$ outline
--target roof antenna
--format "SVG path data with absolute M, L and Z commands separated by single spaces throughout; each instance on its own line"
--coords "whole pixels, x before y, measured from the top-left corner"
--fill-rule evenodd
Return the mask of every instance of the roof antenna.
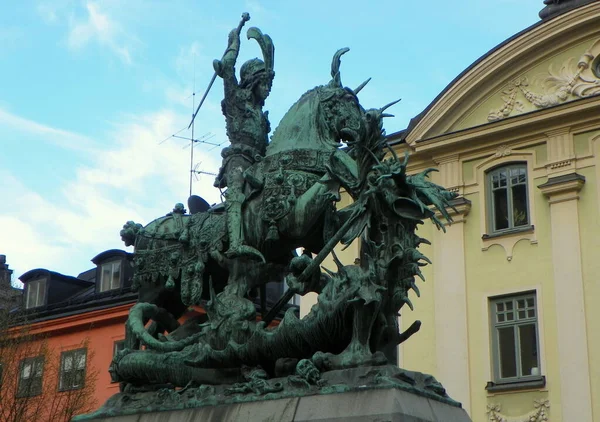
M 192 105 L 191 139 L 190 142 L 190 168 L 189 191 L 189 196 L 193 195 L 192 194 L 193 176 L 193 156 L 194 150 L 193 146 L 194 141 L 195 113 L 195 94 L 196 86 L 195 88 L 196 76 L 196 55 L 194 50 L 194 56 L 193 79 Z
M 198 162 L 191 171 L 191 173 L 195 175 L 196 181 L 200 180 L 199 179 L 199 175 L 204 175 L 217 176 L 217 173 L 202 170 L 200 166 L 201 166 L 202 162 Z
M 195 144 L 200 143 L 213 146 L 206 151 L 209 152 L 223 145 L 226 141 L 218 143 L 209 141 L 216 136 L 209 132 L 196 139 L 195 136 L 195 118 L 211 87 L 214 80 L 213 78 L 197 109 L 195 102 L 196 88 L 196 55 L 194 51 L 194 66 L 193 87 L 193 91 L 191 95 L 192 99 L 192 119 L 189 126 L 183 128 L 159 142 L 161 144 L 172 138 L 184 139 L 190 143 L 183 148 L 190 148 L 189 186 L 189 196 L 192 196 L 194 177 L 198 181 L 198 175 L 202 174 L 218 176 L 217 174 L 210 172 L 197 169 L 199 165 L 194 166 L 194 148 Z M 178 135 L 185 130 L 191 128 L 191 137 L 182 136 Z

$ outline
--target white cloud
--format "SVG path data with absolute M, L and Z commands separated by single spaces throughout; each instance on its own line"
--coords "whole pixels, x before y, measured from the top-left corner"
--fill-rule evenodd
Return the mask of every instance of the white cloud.
M 67 41 L 69 48 L 76 50 L 82 49 L 92 42 L 97 42 L 100 46 L 107 47 L 121 59 L 125 64 L 131 64 L 132 60 L 127 41 L 130 38 L 119 23 L 101 10 L 98 3 L 91 2 L 87 2 L 85 6 L 88 15 L 82 20 L 71 17 L 70 22 L 70 30 Z
M 13 114 L 4 109 L 0 108 L 0 127 L 8 127 L 15 131 L 19 131 L 24 133 L 36 135 L 38 140 L 49 142 L 68 149 L 84 151 L 88 150 L 94 146 L 95 142 L 88 137 L 79 134 L 45 125 Z
M 176 132 L 187 123 L 170 109 L 136 116 L 124 116 L 100 142 L 89 142 L 87 150 L 82 149 L 74 152 L 86 157 L 87 165 L 64 162 L 72 176 L 66 184 L 50 174 L 44 176 L 58 186 L 52 192 L 38 187 L 34 183 L 27 187 L 21 180 L 26 176 L 17 170 L 0 170 L 0 198 L 10 199 L 0 202 L 0 253 L 7 255 L 8 262 L 15 271 L 15 277 L 33 268 L 41 267 L 72 275 L 88 269 L 91 265 L 89 259 L 105 249 L 124 248 L 119 236 L 120 229 L 126 221 L 131 220 L 145 224 L 170 211 L 176 202 L 185 202 L 188 195 L 189 169 L 189 149 L 183 149 L 184 142 L 172 140 L 159 144 L 166 134 Z M 60 136 L 73 140 L 88 139 L 84 136 L 43 125 L 2 111 L 0 115 L 0 127 L 17 135 L 23 131 L 36 133 L 48 144 L 58 145 L 53 141 Z M 212 178 L 204 177 L 194 185 L 194 193 L 199 193 L 210 202 L 219 201 L 218 191 L 212 187 Z M 218 151 L 210 156 L 198 148 L 194 156 L 208 169 L 218 168 Z M 45 149 L 41 145 L 35 153 L 44 154 Z M 22 145 L 22 151 L 17 153 L 28 154 L 27 147 Z M 66 141 L 61 146 L 69 149 L 70 143 Z

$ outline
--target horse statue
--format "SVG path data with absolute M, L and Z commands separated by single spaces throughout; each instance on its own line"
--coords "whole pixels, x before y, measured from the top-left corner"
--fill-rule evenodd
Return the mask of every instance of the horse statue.
M 140 343 L 162 349 L 176 347 L 158 340 L 158 336 L 168 327 L 178 327 L 177 320 L 189 306 L 198 305 L 209 298 L 209 280 L 217 294 L 222 294 L 237 308 L 239 320 L 255 320 L 255 305 L 246 298 L 252 289 L 263 287 L 269 280 L 282 281 L 297 248 L 303 247 L 307 253 L 318 253 L 336 228 L 334 202 L 340 193 L 328 185 L 328 169 L 335 171 L 348 191 L 352 192 L 358 172 L 355 161 L 341 147 L 341 141 L 353 144 L 368 136 L 365 124 L 365 111 L 360 105 L 355 91 L 342 86 L 340 78 L 340 56 L 349 50 L 344 48 L 334 55 L 331 71 L 332 79 L 329 83 L 309 90 L 287 112 L 275 132 L 263 158 L 248 168 L 244 175 L 245 180 L 244 193 L 247 199 L 242 211 L 243 228 L 247 244 L 260 251 L 266 262 L 226 257 L 229 244 L 226 214 L 224 206 L 218 205 L 204 212 L 187 215 L 181 203 L 170 213 L 153 221 L 144 227 L 129 221 L 120 233 L 125 245 L 134 245 L 134 268 L 133 287 L 139 291 L 138 305 L 130 314 L 128 343 L 133 349 Z M 161 323 L 152 325 L 151 334 L 143 327 L 149 318 Z

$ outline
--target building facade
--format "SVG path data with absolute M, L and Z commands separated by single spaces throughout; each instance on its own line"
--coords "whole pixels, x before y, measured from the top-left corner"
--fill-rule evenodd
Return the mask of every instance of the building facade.
M 81 394 L 81 397 L 70 401 L 85 400 L 88 410 L 94 409 L 105 402 L 109 397 L 119 391 L 119 384 L 112 382 L 108 369 L 115 352 L 122 347 L 125 336 L 125 323 L 129 310 L 137 299 L 137 293 L 132 292 L 130 279 L 132 275 L 131 254 L 121 250 L 108 250 L 91 259 L 95 267 L 75 277 L 68 276 L 45 269 L 35 269 L 22 274 L 19 279 L 24 284 L 22 306 L 13 309 L 10 313 L 12 332 L 28 337 L 26 343 L 19 345 L 9 342 L 10 350 L 4 350 L 0 355 L 2 370 L 2 408 L 0 415 L 13 418 L 16 414 L 29 415 L 25 409 L 16 410 L 12 402 L 30 400 L 38 413 L 52 412 L 49 407 L 35 403 L 36 398 L 59 404 L 61 395 Z M 93 383 L 88 393 L 77 391 L 89 387 L 88 383 Z
M 399 347 L 398 363 L 401 367 L 433 374 L 446 388 L 451 396 L 461 402 L 474 421 L 600 421 L 600 309 L 593 303 L 600 298 L 600 174 L 600 95 L 600 1 L 546 1 L 541 21 L 498 45 L 459 75 L 405 130 L 389 136 L 389 141 L 399 154 L 409 151 L 411 173 L 433 167 L 439 170 L 432 180 L 461 195 L 455 202 L 454 221 L 445 234 L 427 222 L 418 233 L 433 242 L 421 250 L 434 264 L 424 267 L 425 283 L 420 283 L 421 299 L 411 298 L 416 310 L 405 310 L 400 319 L 403 330 L 419 319 L 423 324 L 420 332 Z M 349 264 L 358 256 L 358 245 L 339 254 Z M 306 314 L 316 297 L 303 297 L 301 311 Z
M 95 410 L 113 395 L 119 392 L 120 384 L 112 381 L 109 369 L 114 354 L 125 346 L 125 324 L 130 310 L 138 298 L 137 292 L 132 291 L 133 254 L 120 250 L 108 250 L 92 258 L 94 267 L 74 277 L 62 274 L 46 269 L 34 269 L 18 277 L 25 287 L 16 290 L 23 296 L 21 303 L 10 308 L 8 325 L 0 314 L 0 420 L 16 421 L 27 420 L 34 414 L 42 414 L 41 420 L 62 420 L 63 415 L 55 408 L 85 404 L 82 410 L 74 414 Z M 259 313 L 264 314 L 283 294 L 283 285 L 271 283 L 266 290 L 263 310 L 260 297 L 252 297 Z M 180 320 L 181 324 L 190 319 L 205 318 L 203 305 L 188 308 Z M 19 336 L 27 340 L 17 344 L 10 339 Z M 284 307 L 275 324 L 288 308 L 297 306 L 290 304 Z M 10 274 L 6 266 L 7 275 L 10 285 Z M 52 402 L 46 407 L 43 402 Z

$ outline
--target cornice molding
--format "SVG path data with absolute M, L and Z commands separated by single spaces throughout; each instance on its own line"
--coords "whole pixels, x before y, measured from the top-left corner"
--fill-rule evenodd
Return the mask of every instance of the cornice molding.
M 465 102 L 475 89 L 481 92 L 481 87 L 485 82 L 492 81 L 492 75 L 499 73 L 502 69 L 518 61 L 525 66 L 532 61 L 540 57 L 540 51 L 546 51 L 548 46 L 552 46 L 553 51 L 568 43 L 572 43 L 574 38 L 582 40 L 590 36 L 597 26 L 600 19 L 600 2 L 595 2 L 533 27 L 522 35 L 502 46 L 478 63 L 451 86 L 414 127 L 406 138 L 406 142 L 412 145 L 418 140 L 425 137 L 430 130 L 441 121 L 442 117 L 457 104 Z M 501 86 L 505 78 L 502 82 L 498 81 L 497 86 Z M 587 24 L 589 29 L 583 30 Z
M 576 173 L 570 173 L 565 175 L 549 178 L 547 182 L 538 186 L 541 191 L 549 200 L 550 204 L 562 202 L 571 200 L 575 200 L 579 198 L 579 192 L 585 184 L 585 177 Z
M 495 142 L 499 146 L 509 138 L 517 140 L 535 134 L 542 137 L 550 131 L 559 131 L 566 125 L 570 126 L 573 130 L 583 124 L 593 127 L 600 124 L 600 96 L 596 96 L 563 104 L 559 106 L 519 115 L 496 122 L 420 140 L 415 145 L 417 154 L 425 152 L 441 151 L 456 151 L 464 145 L 468 148 L 479 147 Z
M 33 323 L 28 326 L 28 333 L 33 335 L 77 327 L 83 326 L 91 324 L 105 323 L 109 321 L 120 320 L 124 321 L 127 317 L 130 309 L 134 303 L 129 303 L 98 310 L 48 320 L 39 322 Z M 20 326 L 14 327 L 14 332 L 17 334 Z

